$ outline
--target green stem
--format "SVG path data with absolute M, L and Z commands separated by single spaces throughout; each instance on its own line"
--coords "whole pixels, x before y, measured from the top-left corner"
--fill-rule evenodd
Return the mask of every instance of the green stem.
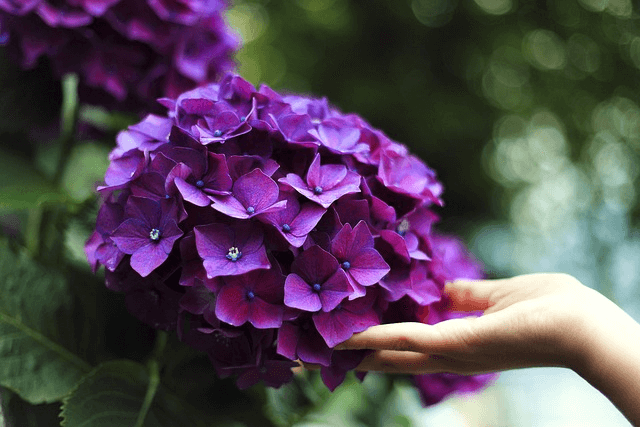
M 156 332 L 156 338 L 154 348 L 148 361 L 147 362 L 147 368 L 149 372 L 149 382 L 143 404 L 141 408 L 136 422 L 135 427 L 142 427 L 145 419 L 151 407 L 160 382 L 160 363 L 158 362 L 161 358 L 167 343 L 168 336 L 167 332 L 160 330 Z
M 149 372 L 149 382 L 144 400 L 137 418 L 135 425 L 135 427 L 143 427 L 144 422 L 152 404 L 160 382 L 159 365 L 155 359 L 150 359 L 147 364 Z
M 36 208 L 28 210 L 27 217 L 25 235 L 25 245 L 32 257 L 37 258 L 40 251 L 40 232 L 42 223 L 43 211 L 42 205 L 38 205 Z
M 63 97 L 61 120 L 61 133 L 59 142 L 60 150 L 58 162 L 54 177 L 54 182 L 59 185 L 62 179 L 66 165 L 74 143 L 79 114 L 79 105 L 77 93 L 78 81 L 77 75 L 73 74 L 68 74 L 64 76 L 62 83 Z

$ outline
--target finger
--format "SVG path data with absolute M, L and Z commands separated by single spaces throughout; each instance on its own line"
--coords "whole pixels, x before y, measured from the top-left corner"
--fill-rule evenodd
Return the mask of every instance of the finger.
M 450 302 L 448 308 L 453 311 L 471 312 L 472 311 L 483 311 L 488 309 L 493 306 L 504 293 L 506 289 L 510 289 L 511 279 L 483 280 L 477 280 L 459 279 L 445 284 L 444 292 L 449 298 Z
M 421 340 L 430 335 L 430 325 L 426 325 L 421 323 L 407 322 L 403 323 L 386 324 L 374 326 L 369 328 L 363 332 L 355 334 L 348 340 L 336 346 L 337 350 L 350 349 L 396 350 L 420 352 L 422 347 Z
M 469 351 L 470 343 L 477 342 L 476 326 L 471 322 L 482 318 L 468 317 L 447 320 L 434 325 L 430 325 L 414 322 L 406 322 L 373 326 L 363 332 L 354 335 L 346 341 L 338 345 L 335 349 L 363 349 L 409 351 L 424 353 L 440 353 L 447 352 L 464 353 Z
M 359 371 L 372 371 L 401 374 L 408 374 L 417 375 L 446 372 L 460 374 L 474 374 L 488 372 L 487 368 L 475 361 L 467 361 L 436 355 L 430 355 L 406 351 L 380 350 L 367 356 L 356 369 Z

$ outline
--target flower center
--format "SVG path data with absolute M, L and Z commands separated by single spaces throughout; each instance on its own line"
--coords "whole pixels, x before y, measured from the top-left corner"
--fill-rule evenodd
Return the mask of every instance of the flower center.
M 246 120 L 246 116 L 241 116 L 240 119 L 241 122 L 244 122 Z
M 198 188 L 202 188 L 204 187 L 204 183 L 203 180 L 198 180 L 196 183 L 196 187 Z
M 323 192 L 323 188 L 319 186 L 316 186 L 313 190 L 313 192 L 317 195 L 321 194 Z
M 320 292 L 321 288 L 321 285 L 318 283 L 316 283 L 312 285 L 312 288 L 314 292 Z
M 246 212 L 249 214 L 253 214 L 255 212 L 255 208 L 252 206 L 250 206 L 246 208 Z
M 351 266 L 349 261 L 344 261 L 342 264 L 343 269 L 348 270 Z
M 155 228 L 151 230 L 149 235 L 151 240 L 154 241 L 159 241 L 161 237 L 161 231 Z
M 222 135 L 222 131 L 220 130 L 215 130 L 213 134 L 215 138 L 216 137 L 220 137 Z
M 241 258 L 242 254 L 237 247 L 230 247 L 228 251 L 226 258 L 233 262 L 235 262 Z
M 165 199 L 167 199 L 167 200 L 171 198 L 172 197 L 168 194 L 165 194 Z
M 285 224 L 282 225 L 282 228 L 283 232 L 288 233 L 292 230 L 291 229 L 290 225 L 285 223 Z
M 254 299 L 255 297 L 255 295 L 253 291 L 249 290 L 246 295 L 247 299 L 250 301 Z
M 398 225 L 396 230 L 399 235 L 404 236 L 409 229 L 410 225 L 409 221 L 406 218 L 401 220 L 401 221 Z

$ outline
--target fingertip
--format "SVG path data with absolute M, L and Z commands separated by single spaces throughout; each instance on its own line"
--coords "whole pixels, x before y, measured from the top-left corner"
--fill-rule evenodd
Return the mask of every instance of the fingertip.
M 457 279 L 445 283 L 444 293 L 448 297 L 448 301 L 447 305 L 450 310 L 455 311 L 470 311 L 483 310 L 487 308 L 491 305 L 489 301 L 489 290 L 482 286 L 482 280 L 464 279 Z

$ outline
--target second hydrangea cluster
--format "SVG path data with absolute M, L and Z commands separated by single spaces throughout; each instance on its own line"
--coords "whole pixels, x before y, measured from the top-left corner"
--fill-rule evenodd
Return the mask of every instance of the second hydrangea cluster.
M 81 95 L 85 102 L 135 110 L 141 107 L 147 108 L 160 96 L 175 96 L 200 84 L 214 80 L 233 67 L 232 55 L 239 45 L 239 40 L 224 21 L 223 13 L 228 4 L 226 0 L 0 0 L 0 44 L 8 44 L 10 51 L 26 69 L 33 67 L 41 57 L 48 57 L 57 74 L 75 73 L 81 76 Z
M 429 207 L 441 204 L 442 186 L 432 169 L 357 115 L 340 113 L 323 99 L 278 94 L 266 86 L 257 89 L 237 75 L 227 75 L 221 82 L 187 92 L 174 99 L 159 100 L 169 111 L 168 117 L 151 115 L 119 135 L 101 193 L 103 201 L 96 227 L 85 249 L 94 268 L 104 264 L 108 288 L 125 293 L 130 312 L 156 328 L 176 330 L 182 340 L 207 353 L 220 377 L 235 375 L 240 389 L 262 381 L 275 388 L 290 380 L 297 360 L 320 365 L 324 384 L 334 390 L 365 356 L 365 351 L 336 351 L 332 347 L 373 325 L 404 320 L 434 322 L 450 317 L 441 298 L 444 282 L 458 277 L 480 278 L 483 271 L 457 240 L 432 234 L 432 224 L 438 219 Z M 454 391 L 458 385 L 443 393 L 442 381 L 423 380 L 425 401 Z

